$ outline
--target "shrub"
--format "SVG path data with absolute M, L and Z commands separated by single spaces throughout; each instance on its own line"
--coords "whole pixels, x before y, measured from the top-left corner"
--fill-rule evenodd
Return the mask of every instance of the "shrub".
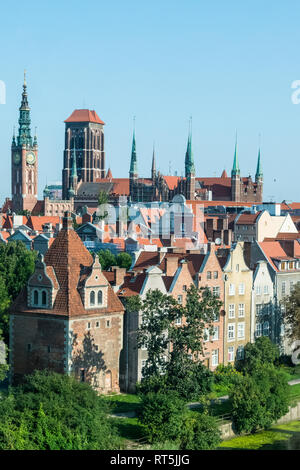
M 216 419 L 206 413 L 196 413 L 189 416 L 184 420 L 184 424 L 181 433 L 181 449 L 194 450 L 209 450 L 214 449 L 221 443 L 221 433 L 218 427 Z

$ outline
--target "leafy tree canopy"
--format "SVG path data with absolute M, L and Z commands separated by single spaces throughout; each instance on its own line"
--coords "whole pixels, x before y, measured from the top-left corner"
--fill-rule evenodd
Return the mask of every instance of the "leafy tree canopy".
M 259 368 L 264 364 L 273 364 L 279 357 L 279 350 L 278 346 L 271 342 L 270 338 L 263 336 L 256 339 L 255 343 L 247 343 L 244 349 L 244 358 L 236 361 L 236 369 L 244 373 L 251 373 L 255 370 Z
M 283 316 L 287 325 L 286 330 L 286 335 L 292 340 L 300 340 L 300 281 L 294 287 L 290 295 L 285 298 L 282 303 L 284 307 L 284 312 Z

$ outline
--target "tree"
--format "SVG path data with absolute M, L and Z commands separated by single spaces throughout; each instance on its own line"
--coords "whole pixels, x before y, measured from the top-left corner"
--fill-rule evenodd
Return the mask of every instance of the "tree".
M 21 450 L 25 449 L 44 450 L 50 449 L 67 450 L 80 450 L 121 449 L 121 443 L 114 424 L 109 420 L 107 403 L 86 383 L 81 383 L 69 376 L 45 371 L 41 371 L 26 377 L 24 384 L 12 388 L 7 396 L 3 396 L 0 402 L 0 449 Z
M 183 400 L 179 398 L 175 392 L 170 391 L 167 393 L 158 393 L 156 394 L 152 392 L 142 396 L 141 407 L 139 413 L 139 420 L 145 430 L 147 437 L 150 442 L 163 442 L 169 440 L 177 440 L 180 436 L 183 420 L 183 418 L 187 411 Z
M 247 373 L 241 379 L 237 385 L 231 390 L 230 397 L 232 404 L 232 417 L 236 432 L 254 432 L 260 429 L 267 429 L 277 420 L 288 411 L 289 394 L 288 387 L 284 374 L 271 365 L 264 364 L 257 368 L 253 369 L 251 375 Z
M 188 415 L 184 421 L 181 431 L 181 449 L 186 450 L 209 450 L 216 449 L 221 441 L 221 434 L 216 419 L 205 412 L 202 413 L 193 413 L 193 415 Z
M 102 220 L 106 218 L 108 215 L 107 206 L 109 198 L 107 192 L 103 190 L 101 190 L 98 196 L 98 207 L 97 214 L 96 216 L 98 220 Z
M 283 299 L 282 304 L 284 307 L 284 311 L 283 316 L 286 324 L 286 328 L 285 333 L 291 340 L 300 340 L 300 281 L 294 287 L 290 295 Z
M 236 361 L 236 369 L 244 373 L 250 373 L 255 370 L 260 368 L 263 364 L 274 364 L 275 360 L 279 359 L 279 349 L 277 345 L 273 344 L 269 338 L 265 336 L 263 336 L 256 339 L 255 343 L 247 343 L 244 349 L 244 358 Z
M 117 264 L 115 255 L 109 250 L 107 249 L 105 250 L 100 250 L 98 253 L 99 261 L 103 270 L 107 270 L 112 266 L 116 266 Z
M 0 328 L 2 329 L 5 340 L 8 338 L 8 322 L 9 320 L 8 309 L 12 301 L 14 301 L 21 290 L 25 285 L 35 268 L 35 261 L 37 256 L 37 252 L 28 250 L 22 242 L 18 241 L 0 245 Z
M 122 252 L 117 255 L 116 260 L 117 266 L 121 267 L 122 268 L 126 268 L 127 271 L 130 267 L 132 263 L 132 259 L 129 253 L 123 252 Z

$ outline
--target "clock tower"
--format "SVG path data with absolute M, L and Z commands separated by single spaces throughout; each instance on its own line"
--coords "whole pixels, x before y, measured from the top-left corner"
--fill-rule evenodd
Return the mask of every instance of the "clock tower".
M 32 140 L 30 126 L 30 108 L 28 104 L 26 76 L 24 71 L 24 81 L 21 105 L 19 109 L 19 129 L 17 137 L 13 135 L 11 156 L 12 155 L 11 165 L 12 171 L 11 175 L 12 189 L 12 208 L 14 212 L 26 210 L 31 211 L 37 203 L 38 179 L 38 161 L 38 148 L 36 135 Z

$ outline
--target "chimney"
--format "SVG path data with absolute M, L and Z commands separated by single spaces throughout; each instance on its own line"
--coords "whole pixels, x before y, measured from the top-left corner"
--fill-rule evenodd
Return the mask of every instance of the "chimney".
M 166 258 L 166 275 L 169 276 L 174 276 L 178 268 L 178 257 L 168 256 Z
M 112 269 L 112 270 L 114 273 L 114 285 L 119 286 L 120 286 L 124 283 L 124 279 L 126 274 L 126 268 L 121 268 L 117 266 L 113 266 Z
M 73 220 L 71 216 L 71 212 L 70 211 L 66 211 L 65 213 L 64 211 L 64 215 L 62 219 L 62 227 L 64 230 L 68 230 L 73 229 Z

